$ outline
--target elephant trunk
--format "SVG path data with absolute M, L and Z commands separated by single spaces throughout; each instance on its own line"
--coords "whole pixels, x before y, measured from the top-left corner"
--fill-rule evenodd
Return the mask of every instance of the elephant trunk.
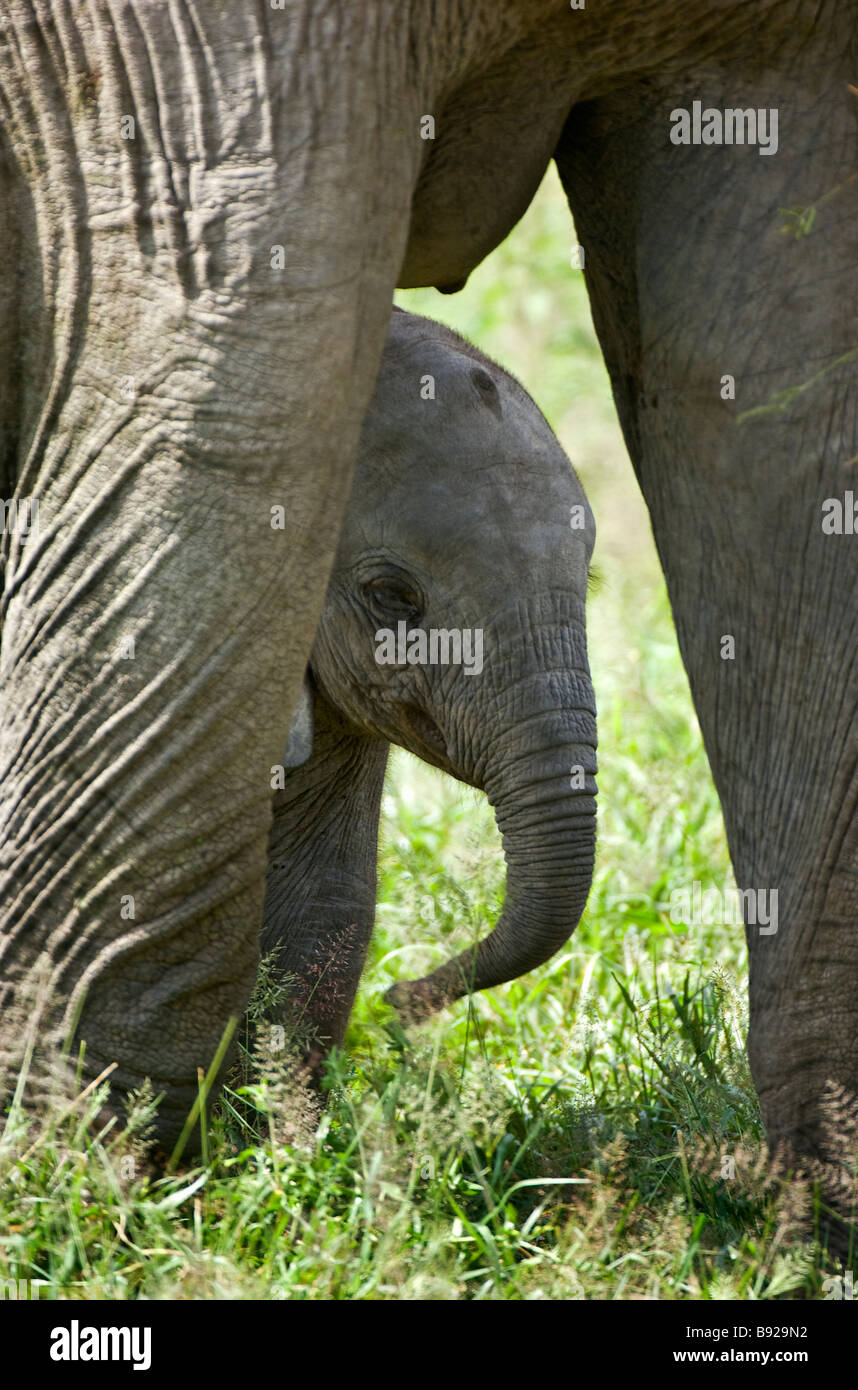
M 406 1024 L 427 1016 L 464 995 L 514 979 L 544 963 L 570 938 L 584 909 L 591 883 L 595 849 L 596 805 L 595 711 L 589 677 L 579 671 L 541 677 L 536 712 L 522 716 L 522 686 L 517 689 L 515 721 L 494 744 L 486 760 L 486 776 L 472 779 L 483 786 L 494 809 L 505 852 L 507 875 L 504 909 L 488 937 L 420 980 L 396 983 L 385 995 Z M 526 746 L 522 748 L 522 731 L 526 731 Z

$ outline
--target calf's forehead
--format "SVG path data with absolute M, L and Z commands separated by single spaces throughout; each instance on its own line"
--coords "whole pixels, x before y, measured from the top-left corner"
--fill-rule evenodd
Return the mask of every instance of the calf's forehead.
M 338 566 L 350 568 L 365 556 L 379 551 L 432 579 L 445 577 L 452 587 L 474 592 L 475 583 L 488 603 L 516 585 L 523 592 L 545 585 L 583 590 L 594 538 L 593 516 L 571 464 L 535 403 L 512 377 L 440 325 L 398 313 L 393 319 L 375 393 L 363 428 L 350 506 L 339 549 Z
M 476 594 L 475 579 L 478 575 L 485 600 L 492 604 L 516 585 L 522 594 L 541 587 L 567 587 L 582 593 L 594 539 L 594 525 L 589 506 L 565 456 L 558 449 L 550 456 L 532 451 L 508 455 L 486 444 L 470 450 L 445 449 L 443 434 L 416 450 L 411 446 L 405 468 L 398 448 L 373 458 L 370 468 L 374 486 L 367 486 L 365 470 L 358 471 L 339 553 L 340 564 L 350 566 L 367 553 L 381 553 L 426 577 L 446 580 L 449 587 Z
M 586 501 L 570 463 L 537 406 L 518 383 L 495 364 L 435 331 L 438 326 L 396 315 L 408 323 L 406 332 L 390 336 L 373 401 L 362 432 L 354 497 L 358 506 L 383 509 L 410 496 L 416 507 L 444 502 L 475 515 L 482 509 L 514 507 L 518 516 L 538 519 L 553 508 Z

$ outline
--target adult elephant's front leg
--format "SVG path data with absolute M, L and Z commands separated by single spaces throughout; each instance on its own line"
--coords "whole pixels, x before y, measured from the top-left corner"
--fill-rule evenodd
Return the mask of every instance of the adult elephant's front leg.
M 48 1011 L 51 1029 L 77 1026 L 90 1076 L 113 1062 L 119 1090 L 150 1080 L 167 1094 L 160 1117 L 164 1140 L 180 1128 L 230 1017 L 243 1009 L 257 962 L 271 805 L 271 767 L 280 760 L 335 548 L 357 437 L 384 339 L 414 172 L 402 132 L 367 131 L 357 90 L 338 81 L 349 34 L 333 36 L 304 8 L 190 13 L 182 6 L 89 6 L 79 32 L 61 7 L 33 22 L 31 5 L 13 3 L 0 48 L 3 207 L 15 209 L 25 390 L 15 412 L 4 392 L 3 455 L 16 457 L 19 494 L 39 501 L 39 536 L 7 535 L 0 698 L 3 1039 L 6 1050 L 28 1034 L 27 989 L 45 957 L 64 1012 Z M 305 83 L 307 45 L 325 56 Z M 374 193 L 381 166 L 388 196 L 382 207 Z
M 750 1057 L 771 1144 L 793 1159 L 820 1161 L 827 1193 L 844 1211 L 851 1207 L 858 1083 L 858 536 L 826 533 L 824 501 L 858 491 L 856 394 L 858 339 L 858 101 L 846 84 L 855 77 L 853 5 L 828 13 L 824 37 L 807 20 L 790 54 L 753 43 L 766 57 L 766 73 L 758 72 L 751 49 L 728 68 L 641 86 L 572 113 L 557 157 L 585 257 L 596 326 L 604 347 L 629 449 L 649 507 L 689 678 L 724 815 L 739 888 L 777 891 L 777 931 L 747 923 L 750 958 Z M 671 113 L 698 100 L 704 108 L 761 108 L 778 113 L 778 152 L 760 154 L 758 146 L 673 145 Z M 780 210 L 816 203 L 821 207 L 807 237 Z

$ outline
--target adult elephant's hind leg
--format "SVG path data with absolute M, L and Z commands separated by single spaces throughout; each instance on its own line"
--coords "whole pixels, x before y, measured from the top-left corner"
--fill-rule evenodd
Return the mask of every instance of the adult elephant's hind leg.
M 853 1209 L 858 1086 L 858 537 L 847 519 L 838 535 L 823 530 L 824 501 L 858 492 L 858 144 L 853 31 L 835 23 L 817 46 L 804 28 L 799 51 L 783 55 L 779 77 L 768 49 L 765 80 L 747 54 L 732 66 L 638 86 L 572 113 L 557 158 L 583 247 L 595 322 L 606 355 L 628 447 L 649 507 L 689 679 L 724 816 L 737 885 L 764 892 L 767 912 L 777 891 L 777 931 L 746 920 L 750 959 L 750 1058 L 771 1145 L 787 1163 L 809 1165 L 844 1216 Z M 711 108 L 776 108 L 780 117 L 778 153 L 760 154 L 756 147 L 672 145 L 670 113 L 696 100 Z M 780 209 L 822 202 L 809 236 L 799 237 Z

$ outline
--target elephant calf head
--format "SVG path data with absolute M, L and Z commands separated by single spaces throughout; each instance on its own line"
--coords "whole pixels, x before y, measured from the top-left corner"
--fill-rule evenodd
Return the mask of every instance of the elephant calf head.
M 589 505 L 567 458 L 539 410 L 517 382 L 466 342 L 436 323 L 394 311 L 373 402 L 364 424 L 352 495 L 298 713 L 292 725 L 282 789 L 276 790 L 262 948 L 275 953 L 316 1058 L 342 1039 L 374 922 L 378 816 L 388 746 L 394 742 L 489 795 L 502 836 L 507 867 L 505 906 L 488 937 L 422 979 L 396 984 L 387 995 L 406 1022 L 431 1013 L 466 993 L 507 981 L 543 963 L 570 937 L 584 908 L 592 875 L 595 835 L 596 722 L 585 637 L 585 596 L 595 528 Z

